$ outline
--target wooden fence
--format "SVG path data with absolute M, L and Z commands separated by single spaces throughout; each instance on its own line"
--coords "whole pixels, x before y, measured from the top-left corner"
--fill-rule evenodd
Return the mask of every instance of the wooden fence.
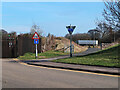
M 13 38 L 11 39 L 10 39 L 6 37 L 2 38 L 2 57 L 5 58 L 12 58 L 17 57 L 23 55 L 28 52 L 35 53 L 35 47 L 34 40 L 31 38 L 33 37 L 20 35 L 16 37 L 15 36 L 13 40 Z M 41 53 L 41 39 L 39 39 L 38 49 L 38 53 Z

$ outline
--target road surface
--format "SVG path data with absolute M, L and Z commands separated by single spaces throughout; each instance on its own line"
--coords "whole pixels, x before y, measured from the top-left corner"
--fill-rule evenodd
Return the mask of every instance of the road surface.
M 38 67 L 34 67 L 25 65 L 15 62 L 11 59 L 3 59 L 2 66 L 2 88 L 118 88 L 118 77 L 107 76 L 101 75 L 77 72 L 60 70 L 54 69 L 44 68 Z

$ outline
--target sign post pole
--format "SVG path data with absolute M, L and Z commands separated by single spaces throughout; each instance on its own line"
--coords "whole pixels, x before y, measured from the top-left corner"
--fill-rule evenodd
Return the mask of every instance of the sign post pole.
M 72 57 L 72 34 L 70 34 L 70 57 Z
M 36 45 L 36 59 L 38 55 L 37 54 L 38 53 L 37 50 L 37 43 Z
M 34 43 L 36 46 L 35 58 L 39 57 L 38 56 L 37 43 L 38 45 L 39 41 L 40 38 L 37 32 L 35 32 L 32 38 L 33 40 L 34 38 Z
M 67 28 L 70 35 L 70 57 L 72 57 L 72 34 L 76 26 L 71 26 L 71 23 L 70 26 L 66 26 L 66 28 Z

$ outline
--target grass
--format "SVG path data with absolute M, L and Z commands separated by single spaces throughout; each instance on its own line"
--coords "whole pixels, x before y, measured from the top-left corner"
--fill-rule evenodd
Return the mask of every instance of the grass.
M 99 51 L 95 53 L 84 56 L 79 57 L 75 57 L 63 59 L 53 60 L 53 62 L 70 63 L 74 64 L 78 64 L 93 65 L 103 66 L 116 67 L 120 67 L 119 60 L 120 59 L 118 55 L 118 51 L 120 50 L 120 44 L 113 46 L 103 50 Z
M 50 58 L 63 55 L 67 55 L 69 53 L 64 53 L 60 51 L 49 51 L 42 53 L 38 53 L 38 59 Z M 18 59 L 23 60 L 30 60 L 35 59 L 35 53 L 25 53 L 23 56 L 19 56 Z

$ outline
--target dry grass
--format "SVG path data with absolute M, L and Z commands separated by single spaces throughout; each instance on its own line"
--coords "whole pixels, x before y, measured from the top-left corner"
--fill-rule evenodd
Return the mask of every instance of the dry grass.
M 62 37 L 57 38 L 59 37 L 55 38 L 55 41 L 57 45 L 56 50 L 58 50 L 69 46 L 70 44 L 70 40 L 66 38 Z M 78 53 L 76 52 L 82 52 L 88 49 L 88 46 L 81 46 L 77 44 L 74 42 L 71 43 L 74 45 L 74 52 Z M 69 50 L 70 49 L 66 50 L 69 51 Z

